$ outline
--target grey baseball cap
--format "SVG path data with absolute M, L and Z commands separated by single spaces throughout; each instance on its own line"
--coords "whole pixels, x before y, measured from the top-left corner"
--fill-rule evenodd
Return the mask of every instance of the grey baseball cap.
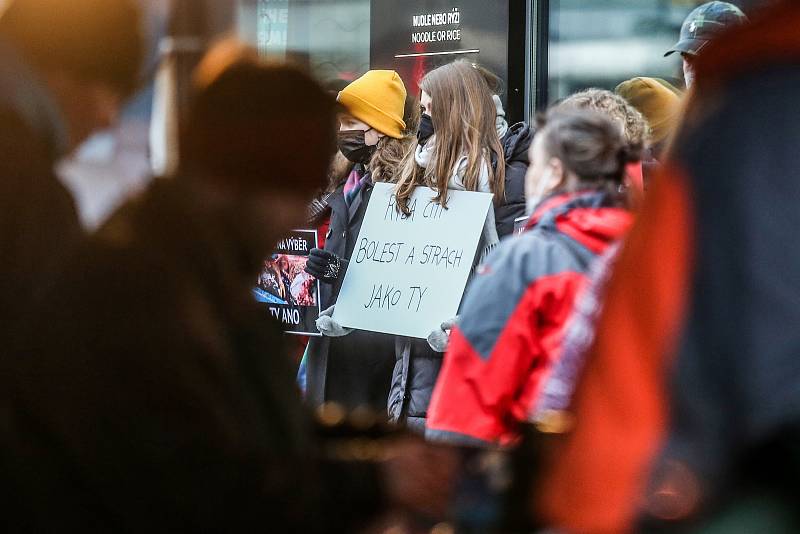
M 730 3 L 721 1 L 713 1 L 701 5 L 694 9 L 685 19 L 681 28 L 679 41 L 663 55 L 667 56 L 676 52 L 696 55 L 712 40 L 726 29 L 746 23 L 748 20 L 745 14 L 736 6 Z

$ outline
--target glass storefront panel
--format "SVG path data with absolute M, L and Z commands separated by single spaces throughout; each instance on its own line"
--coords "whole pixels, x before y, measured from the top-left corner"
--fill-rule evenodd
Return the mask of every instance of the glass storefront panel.
M 551 103 L 576 91 L 590 87 L 612 89 L 622 81 L 638 76 L 659 77 L 678 87 L 684 86 L 680 56 L 676 54 L 666 58 L 662 56 L 678 38 L 682 22 L 691 10 L 705 2 L 703 0 L 569 0 L 549 0 L 548 101 Z M 730 0 L 748 13 L 752 13 L 765 0 Z
M 680 55 L 662 56 L 677 39 L 682 21 L 694 6 L 686 2 L 675 2 L 668 0 L 595 0 L 588 2 L 581 0 L 551 0 L 550 5 L 550 24 L 548 100 L 552 102 L 584 88 L 593 87 L 612 89 L 622 81 L 637 76 L 661 77 L 675 85 L 682 85 Z
M 677 40 L 684 17 L 704 0 L 536 0 L 491 4 L 473 0 L 317 0 L 237 0 L 237 27 L 239 35 L 258 48 L 266 57 L 300 63 L 332 89 L 337 89 L 371 68 L 393 68 L 400 71 L 411 92 L 422 73 L 446 61 L 461 57 L 480 62 L 500 74 L 506 83 L 504 99 L 514 97 L 513 114 L 521 116 L 526 91 L 527 112 L 587 87 L 613 88 L 624 80 L 637 76 L 661 77 L 677 87 L 683 84 L 680 56 L 674 55 L 666 58 L 662 55 Z M 448 30 L 458 29 L 460 41 L 439 43 L 417 43 L 413 40 L 420 29 L 415 26 L 414 16 L 454 11 L 460 14 L 459 25 L 431 28 L 447 35 Z M 525 6 L 543 6 L 547 24 L 541 25 L 537 14 L 525 28 Z M 749 13 L 768 0 L 731 0 Z M 545 54 L 542 59 L 533 43 L 542 43 L 537 47 Z M 524 57 L 526 48 L 532 57 Z
M 370 59 L 370 0 L 240 0 L 238 5 L 237 24 L 239 36 L 257 47 L 266 57 L 278 60 L 289 60 L 308 68 L 321 82 L 335 86 L 337 81 L 349 82 L 368 70 Z

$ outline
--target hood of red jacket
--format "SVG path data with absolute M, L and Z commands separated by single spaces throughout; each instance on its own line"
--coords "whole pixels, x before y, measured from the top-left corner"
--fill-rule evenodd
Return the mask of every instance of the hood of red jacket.
M 554 230 L 566 235 L 582 244 L 592 251 L 599 254 L 611 243 L 623 237 L 632 224 L 633 218 L 631 212 L 620 204 L 619 200 L 607 192 L 592 190 L 557 195 L 544 200 L 535 211 L 528 222 L 527 228 L 538 228 Z

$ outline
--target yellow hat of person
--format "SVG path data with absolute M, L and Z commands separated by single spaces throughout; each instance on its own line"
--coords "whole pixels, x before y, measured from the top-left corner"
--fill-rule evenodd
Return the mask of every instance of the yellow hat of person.
M 616 87 L 615 92 L 621 96 L 644 115 L 651 127 L 651 139 L 654 144 L 660 143 L 668 137 L 677 124 L 680 106 L 680 97 L 656 79 L 644 77 L 636 77 L 621 83 Z
M 396 72 L 391 70 L 371 70 L 345 87 L 339 94 L 337 100 L 352 116 L 384 134 L 394 138 L 401 138 L 406 126 L 403 117 L 406 97 L 407 93 L 402 80 Z

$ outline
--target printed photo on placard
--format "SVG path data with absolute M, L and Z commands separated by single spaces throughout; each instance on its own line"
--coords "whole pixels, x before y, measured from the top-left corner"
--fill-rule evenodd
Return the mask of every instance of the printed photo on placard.
M 286 332 L 291 334 L 319 336 L 315 324 L 320 312 L 320 302 L 318 281 L 305 271 L 309 251 L 317 245 L 317 232 L 313 230 L 295 230 L 278 243 L 271 256 L 264 260 L 263 268 L 258 277 L 254 293 L 256 300 L 267 306 L 272 317 L 281 322 Z

